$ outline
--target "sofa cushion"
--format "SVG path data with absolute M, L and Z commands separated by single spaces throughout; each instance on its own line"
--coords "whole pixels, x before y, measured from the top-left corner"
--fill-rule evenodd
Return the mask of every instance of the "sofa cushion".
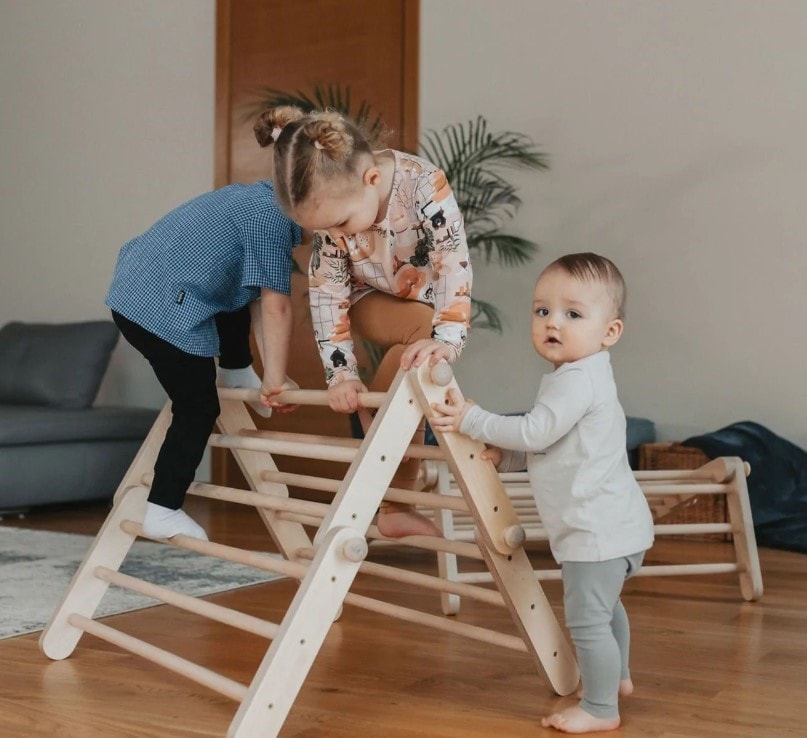
M 64 408 L 87 408 L 93 403 L 119 334 L 117 327 L 110 321 L 90 321 L 77 323 L 54 324 L 11 322 L 0 329 L 0 404 L 36 405 Z
M 637 450 L 640 445 L 656 442 L 656 432 L 654 423 L 650 419 L 630 416 L 626 418 L 627 423 L 626 436 L 626 446 L 629 451 Z
M 141 440 L 146 436 L 158 414 L 157 410 L 127 407 L 98 407 L 82 410 L 13 405 L 0 405 L 0 446 L 6 446 L 87 441 Z

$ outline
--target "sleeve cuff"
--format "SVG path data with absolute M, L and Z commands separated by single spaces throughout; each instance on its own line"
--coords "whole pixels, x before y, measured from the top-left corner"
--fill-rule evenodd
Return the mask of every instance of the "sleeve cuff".
M 349 369 L 343 369 L 337 372 L 336 372 L 326 381 L 329 388 L 347 381 L 361 381 L 359 374 Z
M 477 405 L 472 405 L 463 418 L 460 428 L 460 432 L 473 438 L 477 438 L 474 434 L 474 428 L 481 413 L 485 412 Z

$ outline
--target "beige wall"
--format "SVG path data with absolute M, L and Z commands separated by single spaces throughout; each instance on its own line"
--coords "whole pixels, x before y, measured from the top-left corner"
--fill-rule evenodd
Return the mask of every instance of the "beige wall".
M 679 437 L 743 419 L 754 419 L 807 447 L 802 379 L 807 358 L 804 337 L 805 214 L 802 179 L 807 167 L 807 101 L 802 78 L 807 64 L 807 3 L 745 0 L 608 0 L 422 0 L 421 122 L 424 129 L 485 114 L 493 126 L 527 132 L 552 155 L 553 170 L 545 175 L 518 176 L 525 205 L 513 228 L 544 244 L 533 268 L 507 271 L 477 267 L 476 293 L 499 304 L 510 321 L 504 337 L 476 332 L 458 372 L 467 394 L 502 412 L 528 407 L 544 367 L 534 355 L 528 339 L 528 301 L 536 271 L 559 253 L 592 248 L 613 257 L 624 270 L 630 289 L 628 329 L 613 355 L 626 410 L 655 419 L 664 438 Z M 214 0 L 27 0 L 0 1 L 0 320 L 74 320 L 106 317 L 103 300 L 119 246 L 174 205 L 212 186 Z M 102 392 L 103 401 L 158 404 L 163 396 L 140 358 L 121 346 Z
M 0 320 L 63 321 L 108 318 L 103 302 L 119 248 L 173 206 L 213 186 L 214 60 L 215 14 L 213 0 L 0 0 Z M 101 393 L 100 401 L 159 406 L 165 397 L 144 361 L 121 341 Z
M 654 419 L 663 438 L 679 438 L 741 420 L 755 420 L 807 448 L 805 298 L 807 219 L 804 197 L 807 166 L 807 97 L 803 80 L 807 62 L 807 4 L 801 1 L 703 0 L 505 0 L 422 0 L 421 123 L 427 129 L 485 114 L 494 128 L 526 132 L 552 156 L 552 172 L 517 177 L 525 203 L 513 229 L 543 244 L 533 268 L 519 270 L 476 268 L 475 293 L 500 305 L 511 321 L 504 337 L 474 332 L 458 373 L 466 394 L 496 410 L 511 411 L 531 406 L 539 375 L 548 367 L 535 357 L 529 341 L 529 298 L 539 268 L 563 253 L 592 249 L 612 257 L 624 271 L 629 288 L 627 333 L 612 354 L 626 412 Z

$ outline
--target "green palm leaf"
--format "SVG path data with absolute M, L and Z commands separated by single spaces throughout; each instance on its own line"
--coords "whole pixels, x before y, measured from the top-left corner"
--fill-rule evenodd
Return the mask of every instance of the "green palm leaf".
M 476 328 L 489 329 L 501 334 L 503 331 L 503 321 L 497 308 L 490 303 L 473 298 L 471 299 L 471 324 Z
M 355 111 L 352 106 L 350 87 L 338 84 L 318 85 L 312 86 L 311 95 L 299 89 L 291 93 L 274 88 L 262 88 L 256 92 L 254 101 L 244 106 L 244 120 L 252 120 L 265 109 L 283 105 L 289 105 L 298 107 L 305 111 L 322 110 L 335 110 L 351 117 L 367 135 L 372 146 L 383 138 L 386 128 L 380 115 L 373 112 L 371 106 L 365 101 L 361 101 Z
M 487 263 L 497 260 L 507 267 L 515 267 L 529 263 L 534 257 L 538 246 L 533 242 L 518 236 L 490 231 L 479 234 L 469 235 L 467 239 L 469 250 L 483 254 Z
M 462 124 L 447 125 L 442 131 L 429 130 L 425 133 L 421 146 L 424 156 L 444 171 L 450 183 L 459 207 L 463 214 L 470 249 L 483 252 L 487 261 L 496 259 L 506 266 L 519 265 L 531 260 L 538 244 L 519 237 L 497 234 L 504 222 L 513 217 L 522 202 L 514 188 L 500 171 L 505 168 L 523 168 L 545 170 L 549 167 L 546 155 L 539 151 L 528 137 L 511 131 L 496 133 L 489 132 L 485 117 L 480 116 L 475 120 Z

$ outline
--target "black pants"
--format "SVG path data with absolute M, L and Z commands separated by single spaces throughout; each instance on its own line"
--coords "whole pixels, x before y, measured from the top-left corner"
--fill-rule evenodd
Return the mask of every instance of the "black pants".
M 220 347 L 219 366 L 226 369 L 238 369 L 251 366 L 253 361 L 250 349 L 250 337 L 251 323 L 249 305 L 240 310 L 230 313 L 220 313 L 215 316 L 216 325 L 219 336 Z
M 112 317 L 125 339 L 148 360 L 156 376 L 172 403 L 172 421 L 159 452 L 154 469 L 154 478 L 148 498 L 150 502 L 172 509 L 181 508 L 188 488 L 192 482 L 220 410 L 216 385 L 216 367 L 213 357 L 196 356 L 183 351 L 112 310 Z M 249 316 L 248 307 L 236 313 L 217 315 L 221 349 L 220 363 L 227 368 L 240 368 L 251 365 L 252 359 L 249 348 Z

